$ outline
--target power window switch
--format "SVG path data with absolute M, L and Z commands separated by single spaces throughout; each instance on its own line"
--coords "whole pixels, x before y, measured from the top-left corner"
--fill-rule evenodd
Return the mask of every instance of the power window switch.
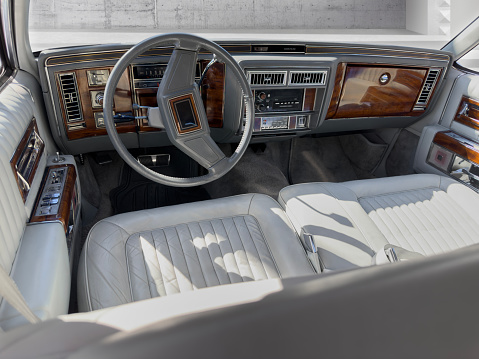
M 42 208 L 40 211 L 40 215 L 45 215 L 50 214 L 51 210 L 51 207 L 45 207 L 47 208 Z

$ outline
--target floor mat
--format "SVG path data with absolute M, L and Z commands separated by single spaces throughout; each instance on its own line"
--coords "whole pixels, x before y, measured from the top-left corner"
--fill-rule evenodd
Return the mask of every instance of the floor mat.
M 205 185 L 205 187 L 213 198 L 218 198 L 247 193 L 262 193 L 277 199 L 278 192 L 283 188 L 290 185 L 286 177 L 289 146 L 289 141 L 269 143 L 261 149 L 250 146 L 241 159 L 231 171 L 221 178 L 215 181 Z M 223 145 L 222 149 L 227 156 L 231 155 L 231 149 Z
M 358 174 L 343 150 L 338 137 L 322 137 L 316 138 L 312 137 L 298 138 L 293 139 L 291 160 L 290 161 L 290 180 L 292 184 L 312 182 L 340 182 L 344 181 L 355 180 L 359 178 Z
M 147 209 L 211 199 L 208 193 L 203 187 L 178 188 L 162 185 L 145 178 L 125 164 L 122 172 L 120 184 L 118 187 L 111 190 L 110 195 L 111 203 L 115 214 Z M 153 166 L 152 170 L 156 170 Z

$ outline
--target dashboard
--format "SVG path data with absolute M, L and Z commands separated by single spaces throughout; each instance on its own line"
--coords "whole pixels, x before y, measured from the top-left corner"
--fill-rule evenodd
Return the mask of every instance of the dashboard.
M 432 107 L 451 62 L 450 56 L 447 52 L 406 48 L 314 43 L 303 44 L 234 42 L 219 44 L 232 54 L 244 70 L 253 91 L 255 106 L 253 141 L 265 141 L 309 134 L 364 130 L 387 127 L 405 127 L 418 120 Z M 43 51 L 38 58 L 42 86 L 53 136 L 62 150 L 70 155 L 111 149 L 103 118 L 103 99 L 106 82 L 116 62 L 128 50 L 128 46 L 105 45 Z M 114 96 L 114 111 L 117 130 L 127 148 L 156 147 L 170 144 L 165 131 L 150 127 L 146 119 L 146 110 L 136 106 L 157 106 L 156 93 L 172 52 L 172 48 L 153 48 L 139 56 L 122 75 Z M 238 142 L 242 132 L 244 115 L 242 97 L 228 68 L 220 62 L 209 66 L 211 54 L 199 51 L 196 74 L 213 139 L 218 142 Z

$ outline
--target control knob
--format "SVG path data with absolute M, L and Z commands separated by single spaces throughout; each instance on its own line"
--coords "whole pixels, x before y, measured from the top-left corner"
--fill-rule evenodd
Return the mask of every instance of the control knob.
M 258 103 L 256 107 L 258 111 L 263 111 L 267 108 L 266 107 L 264 104 L 260 103 L 259 105 Z
M 103 105 L 104 95 L 104 93 L 102 92 L 98 92 L 95 97 L 95 100 L 97 104 L 102 105 Z

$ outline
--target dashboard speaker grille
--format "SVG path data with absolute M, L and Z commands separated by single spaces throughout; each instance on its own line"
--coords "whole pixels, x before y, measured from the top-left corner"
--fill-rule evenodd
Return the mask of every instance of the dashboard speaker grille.
M 271 71 L 267 72 L 255 71 L 248 71 L 248 78 L 251 85 L 258 85 L 269 86 L 280 85 L 278 86 L 286 85 L 286 71 Z
M 58 79 L 61 90 L 62 96 L 66 117 L 68 123 L 83 121 L 83 117 L 79 100 L 78 90 L 76 76 L 74 72 L 69 73 L 63 73 L 58 75 Z
M 325 85 L 327 71 L 310 71 L 306 72 L 300 71 L 290 71 L 290 78 L 289 83 L 292 85 Z
M 424 110 L 428 103 L 435 86 L 437 82 L 441 69 L 430 68 L 428 73 L 420 94 L 418 98 L 414 107 L 414 110 Z

